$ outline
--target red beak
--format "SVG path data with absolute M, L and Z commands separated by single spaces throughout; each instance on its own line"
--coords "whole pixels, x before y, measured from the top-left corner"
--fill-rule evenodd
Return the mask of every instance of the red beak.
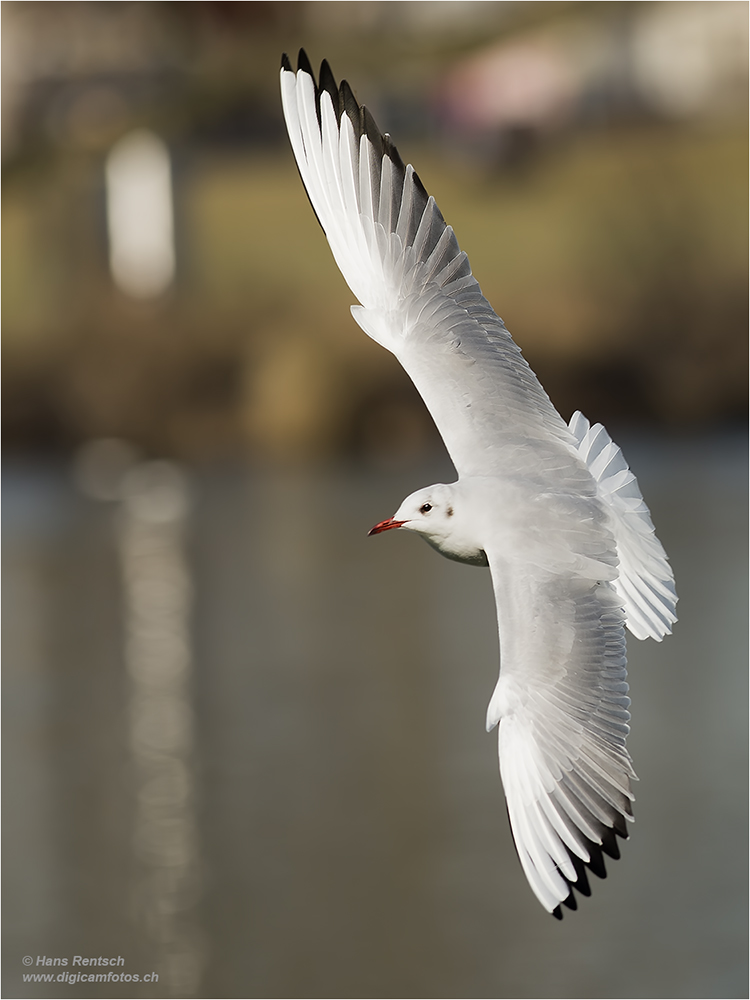
M 393 518 L 388 519 L 378 523 L 368 532 L 368 536 L 374 535 L 393 528 L 398 528 L 405 524 L 405 521 L 398 521 Z

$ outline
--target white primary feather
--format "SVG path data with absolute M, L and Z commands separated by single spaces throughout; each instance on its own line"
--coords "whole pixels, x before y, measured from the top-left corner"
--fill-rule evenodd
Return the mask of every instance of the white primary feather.
M 338 86 L 325 62 L 317 84 L 303 51 L 296 73 L 284 56 L 281 73 L 282 103 L 292 146 L 305 188 L 343 276 L 361 305 L 351 307 L 355 319 L 368 335 L 395 354 L 414 382 L 434 418 L 459 475 L 458 483 L 423 490 L 406 500 L 395 517 L 376 526 L 374 532 L 397 526 L 419 531 L 443 554 L 477 564 L 489 562 L 496 596 L 502 671 L 487 713 L 488 729 L 497 724 L 500 767 L 513 834 L 523 869 L 536 896 L 547 910 L 561 916 L 560 902 L 575 908 L 574 887 L 588 895 L 587 868 L 604 877 L 603 854 L 619 857 L 616 837 L 627 837 L 626 820 L 632 818 L 632 767 L 625 743 L 629 727 L 624 624 L 637 636 L 661 639 L 673 622 L 676 601 L 672 573 L 636 483 L 621 453 L 603 429 L 576 413 L 568 427 L 558 414 L 502 322 L 484 297 L 454 234 L 411 166 L 404 165 L 389 137 L 382 134 L 345 82 Z M 439 498 L 435 511 L 425 497 Z M 432 517 L 429 531 L 421 513 Z

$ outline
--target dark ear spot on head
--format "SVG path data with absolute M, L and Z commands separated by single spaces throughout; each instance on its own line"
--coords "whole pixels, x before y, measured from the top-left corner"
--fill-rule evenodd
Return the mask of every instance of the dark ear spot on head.
M 449 505 L 447 508 L 446 513 L 448 517 L 452 517 L 454 512 L 452 506 Z

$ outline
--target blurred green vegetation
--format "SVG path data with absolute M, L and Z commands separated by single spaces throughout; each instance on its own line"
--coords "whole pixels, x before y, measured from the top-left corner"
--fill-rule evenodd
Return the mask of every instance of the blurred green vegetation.
M 298 37 L 299 25 L 285 34 L 277 21 L 267 32 L 254 21 L 246 33 L 180 37 L 182 5 L 135 5 L 140 16 L 167 16 L 169 42 L 197 55 L 195 70 L 172 102 L 152 102 L 144 119 L 167 135 L 173 150 L 179 281 L 164 299 L 144 304 L 129 300 L 115 288 L 108 272 L 103 170 L 107 149 L 133 116 L 74 117 L 74 136 L 43 151 L 35 139 L 7 169 L 3 187 L 5 440 L 12 448 L 70 449 L 93 436 L 123 436 L 151 452 L 197 459 L 248 453 L 280 458 L 367 452 L 410 456 L 436 442 L 430 419 L 395 359 L 367 340 L 348 314 L 353 298 L 340 276 L 305 196 L 283 133 L 276 83 L 279 49 Z M 354 45 L 364 69 L 356 87 L 359 98 L 377 107 L 380 127 L 392 131 L 404 159 L 412 161 L 466 250 L 480 284 L 564 416 L 580 407 L 592 420 L 656 422 L 679 428 L 743 418 L 747 402 L 747 129 L 743 116 L 667 122 L 635 118 L 604 127 L 562 130 L 543 143 L 515 170 L 458 155 L 459 140 L 405 128 L 403 138 L 366 89 L 387 46 L 382 38 L 369 53 L 361 30 Z M 205 141 L 206 121 L 249 107 L 262 133 L 251 142 Z M 346 52 L 347 34 L 341 30 L 313 52 Z M 421 68 L 437 61 L 435 41 L 415 48 Z M 285 15 L 302 17 L 308 5 L 290 5 Z M 408 75 L 408 63 L 393 70 L 397 81 Z M 607 5 L 562 5 L 567 11 Z M 244 42 L 251 57 L 240 72 Z M 401 106 L 391 90 L 386 109 Z M 353 77 L 351 52 L 342 71 Z
M 6 387 L 6 433 L 10 442 L 67 446 L 95 434 L 123 435 L 154 451 L 196 456 L 254 448 L 276 455 L 359 449 L 378 438 L 378 421 L 417 448 L 432 431 L 396 361 L 362 335 L 347 311 L 354 299 L 342 281 L 304 194 L 290 153 L 200 157 L 179 179 L 178 202 L 184 205 L 179 243 L 182 271 L 179 287 L 159 304 L 132 303 L 110 285 L 90 163 L 69 163 L 50 185 L 44 171 L 15 180 L 4 188 L 5 269 L 3 310 Z M 743 131 L 665 131 L 646 128 L 570 139 L 518 178 L 458 164 L 430 148 L 407 150 L 468 253 L 478 280 L 563 413 L 580 406 L 596 419 L 625 417 L 678 424 L 738 417 L 746 402 L 746 138 Z

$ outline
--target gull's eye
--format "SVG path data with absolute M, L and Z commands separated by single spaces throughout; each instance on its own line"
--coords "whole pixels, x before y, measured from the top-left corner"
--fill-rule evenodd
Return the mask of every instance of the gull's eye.
M 432 505 L 428 503 L 424 503 L 419 509 L 421 513 L 425 514 L 429 513 L 432 509 Z

